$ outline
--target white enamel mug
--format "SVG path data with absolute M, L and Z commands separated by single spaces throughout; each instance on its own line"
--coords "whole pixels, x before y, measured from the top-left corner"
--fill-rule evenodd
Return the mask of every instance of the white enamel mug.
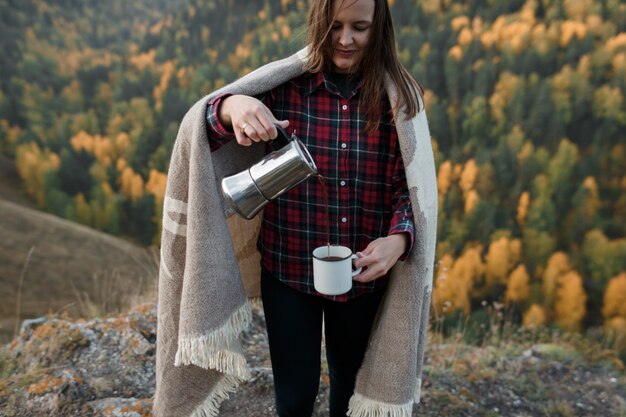
M 316 248 L 313 252 L 313 261 L 314 287 L 319 293 L 327 295 L 339 295 L 348 292 L 352 287 L 352 278 L 361 272 L 361 268 L 353 269 L 353 260 L 358 258 L 349 248 L 332 244 L 330 248 L 326 245 Z

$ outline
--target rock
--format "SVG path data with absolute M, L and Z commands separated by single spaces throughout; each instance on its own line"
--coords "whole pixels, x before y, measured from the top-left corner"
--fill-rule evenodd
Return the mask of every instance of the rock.
M 93 412 L 93 417 L 146 417 L 151 415 L 152 400 L 150 399 L 124 398 L 108 398 L 94 401 L 88 403 Z
M 41 318 L 27 323 L 15 340 L 0 351 L 0 378 L 0 399 L 0 417 L 44 416 L 49 417 L 81 416 L 98 417 L 141 417 L 150 415 L 155 386 L 156 306 L 151 303 L 137 307 L 128 313 L 107 319 L 70 321 L 57 318 Z M 261 303 L 252 303 L 253 323 L 242 335 L 244 352 L 251 368 L 251 380 L 242 384 L 221 407 L 220 417 L 274 416 L 273 380 Z M 318 410 L 325 409 L 327 388 L 321 385 Z
M 39 318 L 23 320 L 20 327 L 20 333 L 23 333 L 28 331 L 31 330 L 31 331 L 47 321 L 47 317 L 39 317 Z
M 112 318 L 73 322 L 56 318 L 38 319 L 24 325 L 20 334 L 5 350 L 4 361 L 12 361 L 12 373 L 0 394 L 0 409 L 8 416 L 25 416 L 44 415 L 48 417 L 75 415 L 116 416 L 140 416 L 149 415 L 155 383 L 156 306 L 151 304 L 139 306 L 127 314 Z
M 155 383 L 156 309 L 153 304 L 145 304 L 119 316 L 105 319 L 71 321 L 47 317 L 24 325 L 21 334 L 10 344 L 0 349 L 0 417 L 66 416 L 97 417 L 141 417 L 151 415 Z M 498 346 L 469 346 L 455 341 L 448 343 L 432 343 L 427 346 L 422 402 L 414 407 L 412 416 L 429 417 L 451 416 L 460 417 L 491 415 L 497 409 L 497 415 L 516 417 L 542 415 L 594 415 L 610 417 L 624 416 L 626 411 L 626 375 L 617 355 L 588 342 L 582 351 L 557 339 L 502 343 Z M 261 303 L 252 303 L 253 323 L 242 335 L 243 350 L 251 369 L 252 379 L 240 386 L 220 408 L 220 417 L 275 417 L 272 373 Z M 313 417 L 326 416 L 329 390 L 326 364 L 322 353 L 322 377 Z

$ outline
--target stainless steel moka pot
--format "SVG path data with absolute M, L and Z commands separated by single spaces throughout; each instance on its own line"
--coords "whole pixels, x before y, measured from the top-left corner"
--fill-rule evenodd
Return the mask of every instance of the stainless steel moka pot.
M 277 125 L 278 137 L 270 142 L 273 151 L 249 168 L 239 173 L 223 178 L 221 185 L 223 194 L 232 209 L 245 219 L 251 219 L 269 202 L 313 175 L 317 175 L 317 168 L 306 147 L 294 133 L 290 137 L 283 128 Z

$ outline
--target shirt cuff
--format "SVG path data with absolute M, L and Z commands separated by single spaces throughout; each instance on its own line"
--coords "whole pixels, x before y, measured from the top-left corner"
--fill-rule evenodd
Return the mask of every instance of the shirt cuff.
M 218 115 L 219 106 L 223 100 L 232 94 L 225 93 L 211 100 L 207 104 L 207 111 L 206 115 L 208 132 L 210 141 L 223 144 L 229 141 L 234 135 L 234 130 L 225 127 L 221 122 Z
M 407 233 L 409 237 L 409 243 L 405 251 L 398 260 L 404 261 L 407 257 L 411 251 L 414 243 L 414 235 L 415 229 L 413 221 L 411 217 L 405 217 L 401 219 L 394 217 L 388 235 L 389 236 L 400 233 Z

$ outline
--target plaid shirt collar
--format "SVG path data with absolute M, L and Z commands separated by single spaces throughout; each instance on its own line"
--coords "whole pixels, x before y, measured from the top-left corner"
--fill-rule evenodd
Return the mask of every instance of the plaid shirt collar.
M 339 94 L 339 90 L 335 84 L 325 73 L 321 72 L 314 73 L 307 73 L 308 80 L 308 84 L 307 82 L 302 83 L 302 85 L 304 96 L 308 96 L 315 92 L 319 88 L 323 86 L 330 92 L 334 94 Z M 352 94 L 352 95 L 356 94 L 361 88 L 363 83 L 361 78 Z

